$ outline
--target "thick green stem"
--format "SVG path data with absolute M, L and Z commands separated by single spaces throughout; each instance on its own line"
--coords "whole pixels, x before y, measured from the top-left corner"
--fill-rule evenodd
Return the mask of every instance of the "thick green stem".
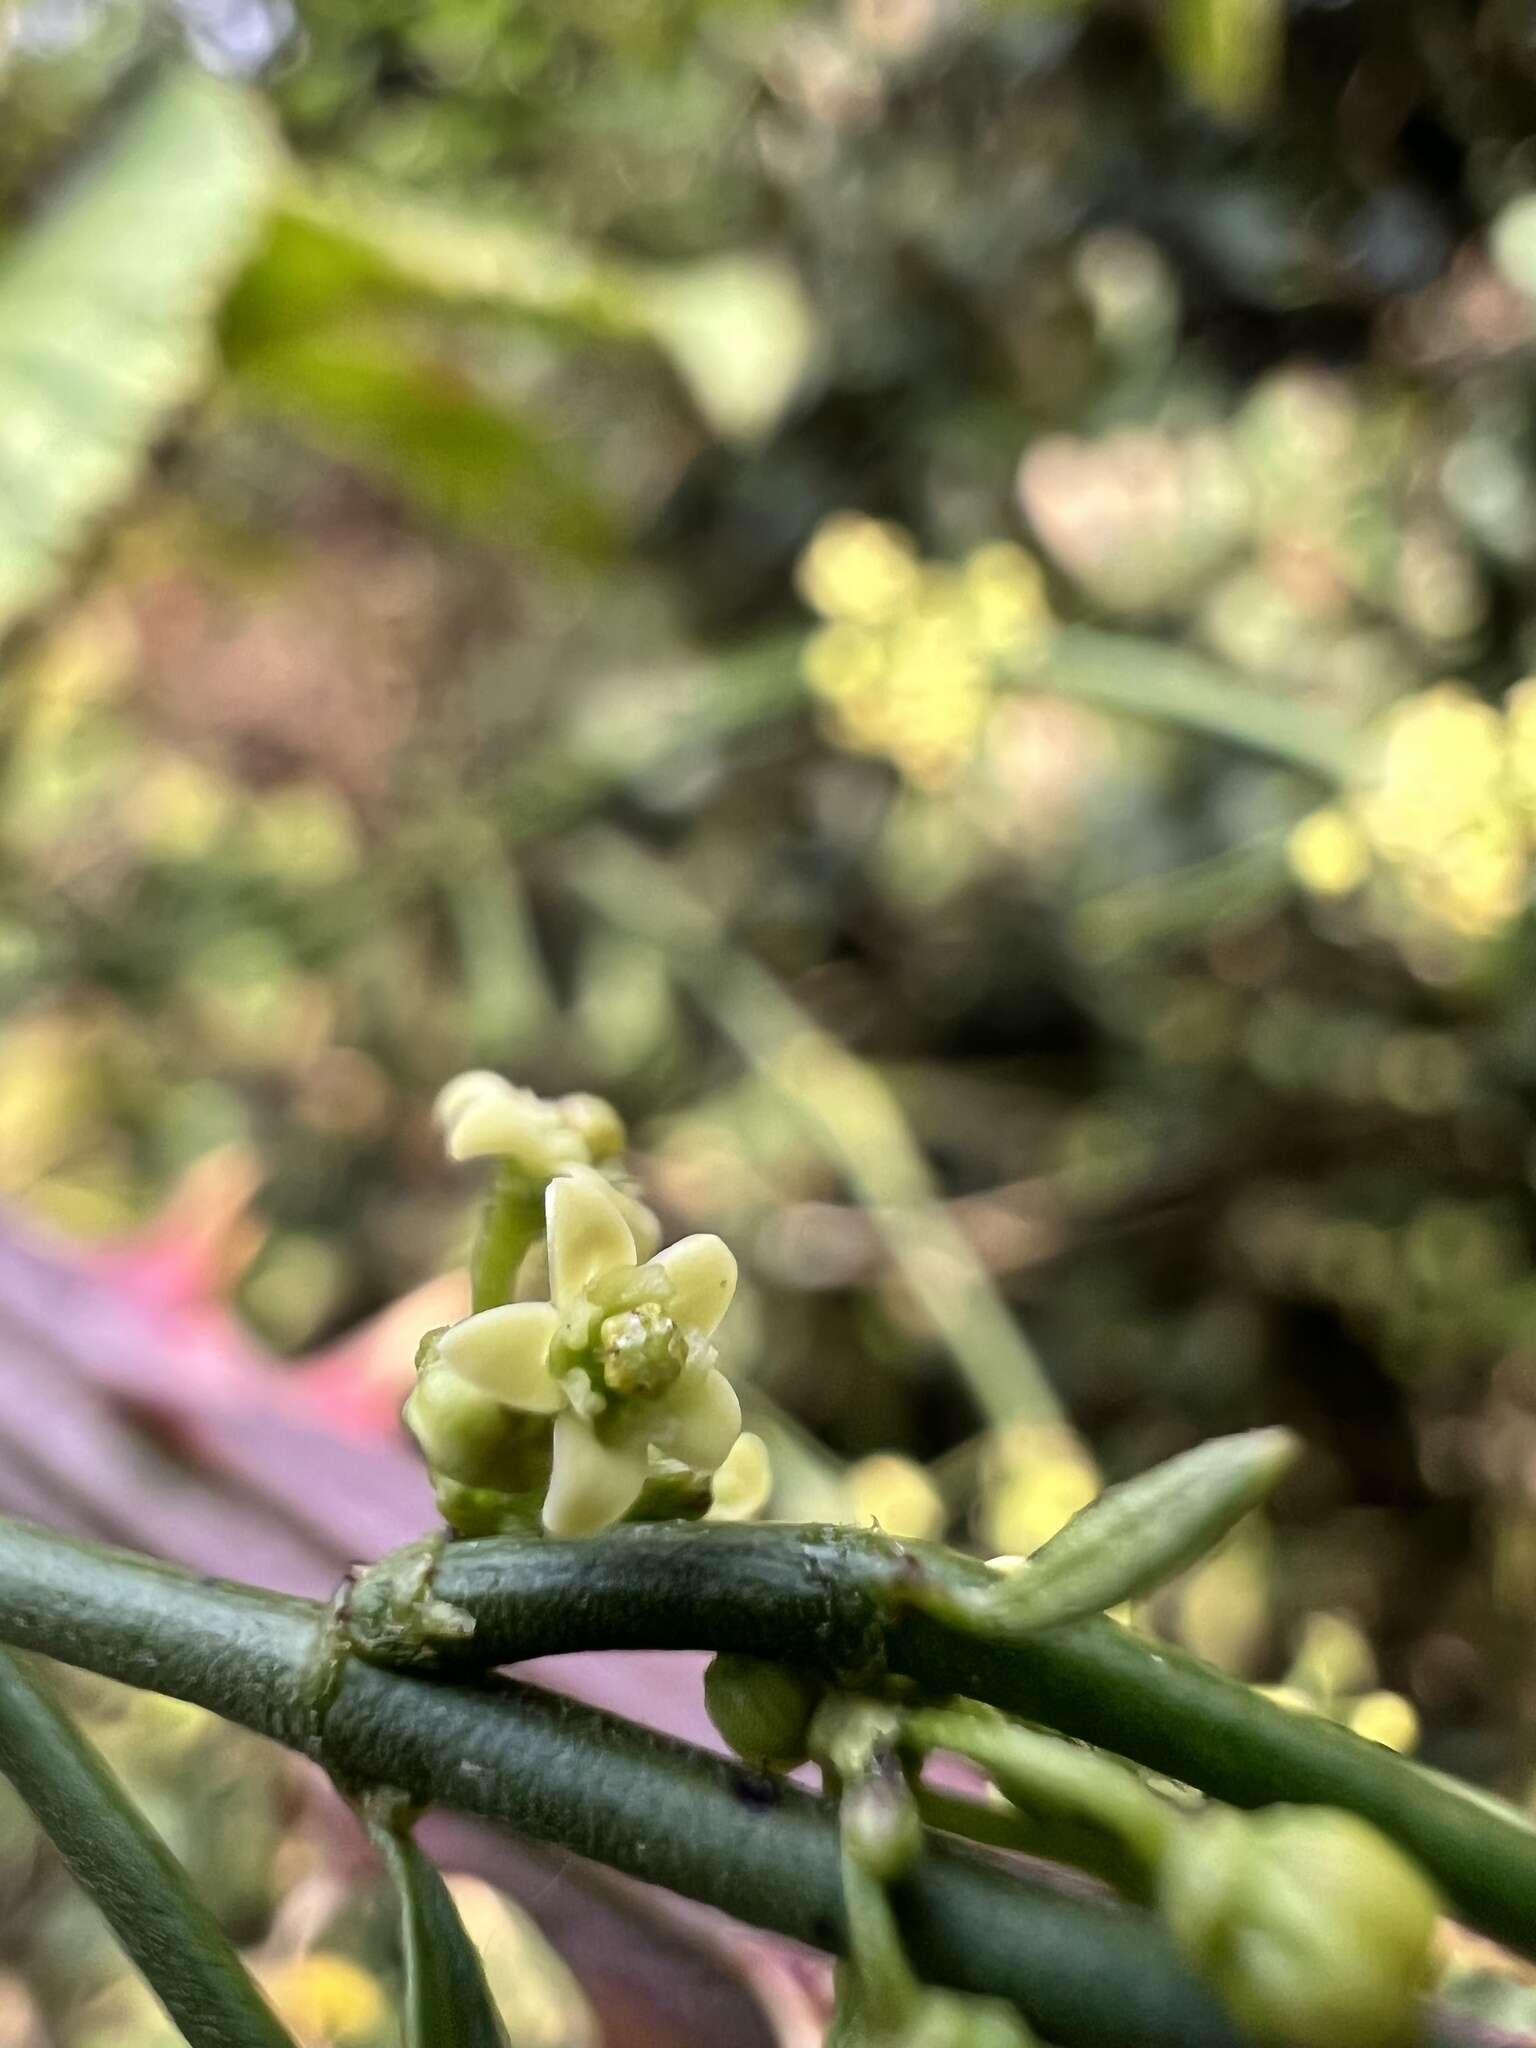
M 105 1762 L 16 1658 L 0 1650 L 0 1764 L 81 1886 L 90 1894 L 120 1941 L 193 2048 L 294 2048 L 293 2042 L 265 2001 L 222 1930 L 176 1861 L 124 1794 Z
M 597 1648 L 711 1648 L 782 1659 L 858 1679 L 887 1671 L 916 1680 L 929 1693 L 974 1697 L 1093 1743 L 1243 1807 L 1288 1800 L 1340 1806 L 1368 1818 L 1419 1860 L 1463 1919 L 1525 1953 L 1536 1955 L 1536 1829 L 1511 1807 L 1434 1773 L 1319 1717 L 1291 1711 L 1168 1646 L 1155 1644 L 1098 1617 L 1033 1633 L 985 1635 L 963 1616 L 969 1595 L 993 1582 L 985 1567 L 946 1551 L 846 1529 L 658 1525 L 617 1530 L 597 1543 L 520 1544 L 496 1539 L 448 1546 L 436 1575 L 435 1592 L 475 1619 L 472 1655 L 482 1666 L 561 1651 Z
M 391 1785 L 410 1799 L 479 1815 L 823 1949 L 844 1948 L 836 1816 L 823 1800 L 564 1698 L 500 1679 L 459 1687 L 337 1656 L 334 1621 L 321 1606 L 233 1586 L 0 1520 L 0 1640 L 191 1701 L 317 1758 L 346 1785 Z M 714 1626 L 763 1648 L 794 1635 L 814 1658 L 872 1644 L 866 1623 L 914 1573 L 903 1547 L 845 1533 L 659 1527 L 575 1545 L 485 1541 L 448 1547 L 441 1574 L 473 1596 L 491 1580 L 504 1634 L 524 1588 L 532 1626 L 546 1648 L 574 1648 L 576 1639 L 707 1641 Z M 1146 1915 L 1077 1900 L 935 1844 L 893 1895 L 904 1944 L 923 1981 L 1011 2000 L 1060 2048 L 1134 2042 L 1137 2048 L 1240 2048 L 1235 2029 Z M 1434 2013 L 1425 2037 L 1438 2048 L 1516 2048 L 1515 2038 L 1458 2014 Z M 670 1627 L 661 1623 L 691 1576 L 702 1597 Z M 1083 1622 L 1051 1634 L 1064 1643 L 1121 1632 Z M 719 1541 L 718 1570 L 680 1541 Z M 547 1596 L 557 1582 L 567 1610 L 563 1632 Z M 649 1626 L 621 1622 L 625 1607 L 646 1609 Z M 1071 1682 L 1071 1656 L 1059 1662 L 1056 1682 Z M 839 1569 L 863 1554 L 865 1575 Z M 1153 1664 L 1167 1654 L 1136 1646 Z
M 492 1679 L 461 1689 L 347 1660 L 335 1670 L 328 1611 L 312 1603 L 269 1597 L 9 1522 L 0 1523 L 0 1639 L 191 1701 L 314 1756 L 346 1785 L 388 1784 L 411 1799 L 481 1816 L 826 1950 L 845 1944 L 836 1815 L 826 1803 L 790 1786 L 540 1689 Z M 1134 2040 L 1139 2048 L 1239 2048 L 1237 2032 L 1210 1996 L 1187 1974 L 1160 1930 L 1147 1917 L 1073 1900 L 988 1866 L 963 1851 L 934 1846 L 894 1896 L 903 1942 L 923 1980 L 1013 2000 L 1048 2037 L 1071 2048 Z

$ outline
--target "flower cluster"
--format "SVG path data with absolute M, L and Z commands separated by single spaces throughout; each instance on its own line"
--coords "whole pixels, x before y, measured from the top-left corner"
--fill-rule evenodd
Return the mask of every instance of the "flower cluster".
M 951 785 L 976 757 L 993 707 L 995 668 L 1002 659 L 1031 657 L 1047 643 L 1053 624 L 1039 567 L 1024 550 L 1006 541 L 980 547 L 956 568 L 923 561 L 901 528 L 846 512 L 824 522 L 798 565 L 801 594 L 826 623 L 811 635 L 802 660 L 806 680 L 825 707 L 834 738 L 852 750 L 886 757 L 915 788 L 934 791 Z
M 450 1083 L 439 1099 L 439 1113 L 453 1157 L 497 1156 L 533 1185 L 541 1181 L 548 1299 L 495 1302 L 427 1339 L 406 1417 L 434 1473 L 446 1517 L 460 1527 L 503 1526 L 534 1503 L 547 1534 L 589 1535 L 627 1516 L 651 1487 L 657 1511 L 688 1510 L 711 1500 L 711 1513 L 735 1518 L 755 1513 L 769 1490 L 766 1454 L 758 1438 L 742 1434 L 740 1405 L 710 1342 L 735 1293 L 736 1263 L 723 1241 L 709 1233 L 690 1236 L 643 1260 L 637 1237 L 654 1219 L 595 1169 L 616 1156 L 624 1137 L 616 1113 L 595 1098 L 569 1097 L 552 1104 L 493 1075 L 470 1074 Z
M 1512 688 L 1501 710 L 1455 683 L 1442 684 L 1401 701 L 1386 719 L 1376 774 L 1342 802 L 1313 813 L 1296 828 L 1290 843 L 1291 863 L 1302 883 L 1321 896 L 1346 897 L 1374 880 L 1385 883 L 1411 920 L 1469 942 L 1495 938 L 1509 927 L 1527 906 L 1536 859 L 1536 679 Z

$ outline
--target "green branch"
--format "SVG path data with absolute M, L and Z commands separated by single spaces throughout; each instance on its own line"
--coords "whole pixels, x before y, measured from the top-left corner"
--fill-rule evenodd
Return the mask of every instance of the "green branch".
M 1008 675 L 1022 686 L 1204 735 L 1298 768 L 1331 785 L 1341 787 L 1356 779 L 1369 760 L 1369 740 L 1331 713 L 1257 690 L 1233 672 L 1187 649 L 1142 637 L 1070 625 L 1052 636 L 1035 663 L 1009 665 Z
M 263 1594 L 0 1521 L 0 1638 L 200 1705 L 310 1755 L 348 1787 L 385 1783 L 415 1801 L 478 1815 L 826 1950 L 844 1945 L 836 1818 L 831 1807 L 794 1787 L 540 1689 L 492 1679 L 463 1689 L 379 1669 L 353 1657 L 335 1667 L 329 1611 L 318 1604 Z M 1069 1898 L 991 1868 L 963 1850 L 935 1847 L 897 1897 L 903 1940 L 924 1980 L 1011 1999 L 1062 2048 L 1092 2048 L 1133 2037 L 1139 2048 L 1241 2048 L 1234 2028 L 1148 1918 Z
M 347 1786 L 388 1785 L 412 1800 L 478 1815 L 822 1949 L 845 1943 L 834 1811 L 796 1788 L 542 1690 L 492 1678 L 457 1686 L 339 1656 L 328 1608 L 219 1582 L 11 1522 L 0 1522 L 0 1639 L 198 1704 L 310 1755 Z M 1111 1685 L 1125 1733 L 1158 1727 L 1158 1672 L 1170 1677 L 1175 1718 L 1204 1687 L 1235 1695 L 1294 1729 L 1297 1761 L 1331 1751 L 1336 1731 L 1268 1707 L 1233 1684 L 1100 1622 L 1077 1623 L 998 1652 L 912 1609 L 931 1559 L 947 1557 L 844 1531 L 741 1530 L 658 1524 L 579 1544 L 486 1541 L 448 1546 L 437 1589 L 477 1608 L 485 1655 L 591 1645 L 749 1643 L 755 1653 L 790 1644 L 840 1670 L 889 1644 L 891 1669 L 985 1693 L 990 1652 L 1012 1663 L 1014 1704 L 1038 1677 L 1041 1711 L 1066 1726 L 1062 1703 L 1075 1686 Z M 905 1946 L 924 1981 L 1011 2000 L 1060 2048 L 1133 2040 L 1139 2048 L 1240 2048 L 1232 2023 L 1184 1969 L 1155 1922 L 997 1869 L 963 1848 L 933 1844 L 894 1896 Z M 1536 1841 L 1511 1818 L 1345 1736 L 1347 1754 L 1390 1764 L 1402 1808 L 1448 1799 L 1480 1816 L 1483 1856 L 1516 1905 L 1530 1900 L 1532 1865 L 1511 1857 L 1509 1838 Z M 1512 2038 L 1459 2015 L 1434 2013 L 1426 2038 L 1444 2048 L 1513 2048 Z M 358 1586 L 363 1615 L 389 1571 Z M 1220 1743 L 1222 1731 L 1208 1721 L 1201 1740 Z
M 193 2048 L 294 2048 L 294 2043 L 265 2001 L 221 1928 L 165 1846 L 131 1804 L 100 1756 L 16 1658 L 0 1650 L 0 1769 L 13 1784 L 83 1889 L 91 1896 L 122 1945 Z
M 1286 1800 L 1344 1807 L 1371 1821 L 1422 1863 L 1464 1920 L 1527 1954 L 1536 1954 L 1536 1829 L 1511 1807 L 1434 1773 L 1319 1717 L 1290 1710 L 1171 1647 L 1147 1641 L 1101 1617 L 1026 1633 L 989 1625 L 970 1609 L 999 1583 L 986 1567 L 953 1552 L 841 1528 L 659 1526 L 616 1529 L 599 1542 L 526 1544 L 496 1539 L 448 1546 L 434 1577 L 435 1594 L 474 1618 L 471 1654 L 482 1667 L 562 1651 L 602 1648 L 712 1648 L 806 1664 L 853 1680 L 883 1670 L 913 1679 L 932 1695 L 963 1694 L 1056 1728 L 1246 1808 Z M 367 1582 L 353 1612 L 366 1627 L 371 1596 Z

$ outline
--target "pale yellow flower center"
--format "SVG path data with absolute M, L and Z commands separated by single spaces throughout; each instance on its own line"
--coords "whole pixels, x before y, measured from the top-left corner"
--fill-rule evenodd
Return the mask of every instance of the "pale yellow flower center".
M 665 1393 L 675 1384 L 689 1358 L 688 1337 L 657 1303 L 648 1301 L 604 1319 L 598 1330 L 596 1352 L 605 1385 L 612 1393 L 650 1399 Z

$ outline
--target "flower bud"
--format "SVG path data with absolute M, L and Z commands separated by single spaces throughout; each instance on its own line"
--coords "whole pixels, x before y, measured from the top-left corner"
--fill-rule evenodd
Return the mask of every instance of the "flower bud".
M 709 1664 L 704 1677 L 704 1705 L 715 1728 L 738 1757 L 758 1768 L 791 1769 L 806 1761 L 808 1727 L 825 1688 L 812 1674 L 794 1667 L 723 1652 Z
M 1159 1905 L 1180 1950 L 1258 2043 L 1289 2043 L 1291 2048 L 1398 2048 L 1413 2037 L 1416 2002 L 1428 1979 L 1438 1900 L 1411 1860 L 1368 1823 L 1349 1813 L 1324 1808 L 1277 1806 L 1251 1816 L 1223 1809 L 1186 1825 L 1172 1840 L 1159 1873 Z
M 597 1164 L 622 1153 L 627 1143 L 627 1132 L 622 1119 L 612 1105 L 603 1098 L 589 1093 L 572 1093 L 560 1097 L 555 1105 L 567 1127 L 583 1140 L 592 1163 Z
M 403 1417 L 434 1476 L 450 1479 L 462 1486 L 515 1493 L 539 1484 L 548 1471 L 548 1425 L 513 1411 L 434 1360 L 424 1366 L 404 1406 Z
M 439 1365 L 430 1365 L 422 1372 L 404 1406 L 404 1420 L 432 1470 L 445 1472 L 470 1485 L 493 1484 L 504 1443 L 507 1412 L 497 1401 Z

